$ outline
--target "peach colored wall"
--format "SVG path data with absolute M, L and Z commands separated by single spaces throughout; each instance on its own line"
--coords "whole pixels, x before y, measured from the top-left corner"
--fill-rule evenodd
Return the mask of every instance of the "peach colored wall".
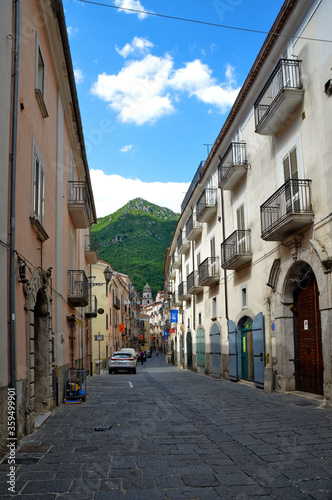
M 45 270 L 51 267 L 55 270 L 56 206 L 57 132 L 58 82 L 43 27 L 36 17 L 37 3 L 33 0 L 25 0 L 21 5 L 21 18 L 23 25 L 20 47 L 20 64 L 19 101 L 23 103 L 25 109 L 19 110 L 18 123 L 18 131 L 16 227 L 16 249 L 27 261 L 31 269 L 40 266 Z M 69 363 L 69 328 L 66 316 L 73 313 L 79 316 L 79 309 L 75 310 L 66 303 L 68 284 L 67 271 L 69 267 L 69 224 L 76 235 L 75 269 L 84 269 L 88 276 L 88 268 L 84 255 L 84 230 L 74 230 L 68 211 L 68 188 L 70 161 L 70 150 L 77 146 L 72 147 L 70 134 L 66 123 L 63 124 L 63 158 L 58 159 L 63 165 L 63 181 L 62 234 L 62 290 L 57 289 L 57 284 L 53 281 L 53 286 L 63 297 L 63 309 L 62 324 L 55 324 L 55 300 L 52 304 L 53 329 L 64 334 L 65 341 L 62 345 L 64 364 Z M 29 221 L 32 205 L 34 164 L 33 159 L 33 140 L 41 156 L 45 170 L 45 206 L 44 227 L 49 237 L 42 245 L 42 262 L 41 258 L 41 245 Z M 25 301 L 22 284 L 17 285 L 17 351 L 18 379 L 26 378 L 26 317 L 23 313 Z M 45 103 L 49 116 L 43 118 L 35 96 L 36 38 L 37 33 L 45 64 Z M 75 356 L 80 357 L 78 328 L 76 326 Z M 79 231 L 82 233 L 81 241 L 82 245 L 79 249 Z M 33 19 L 33 23 L 27 23 L 25 19 Z M 79 178 L 77 172 L 74 177 Z

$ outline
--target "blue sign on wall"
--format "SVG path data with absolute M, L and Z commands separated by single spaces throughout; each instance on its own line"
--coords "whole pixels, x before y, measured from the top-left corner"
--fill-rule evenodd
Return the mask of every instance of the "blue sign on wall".
M 164 331 L 163 339 L 166 340 L 168 336 L 168 332 L 169 331 L 165 330 Z
M 177 323 L 178 321 L 178 310 L 171 310 L 171 323 Z

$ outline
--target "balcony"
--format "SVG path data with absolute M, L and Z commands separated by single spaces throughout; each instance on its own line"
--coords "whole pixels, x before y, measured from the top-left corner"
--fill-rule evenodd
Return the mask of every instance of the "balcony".
M 85 317 L 90 318 L 96 318 L 97 316 L 97 300 L 96 296 L 92 295 L 89 300 L 89 303 L 86 311 L 85 312 Z
M 84 181 L 69 181 L 69 188 L 68 209 L 71 217 L 74 224 L 75 228 L 80 229 L 84 229 L 90 227 L 91 211 L 88 196 L 88 192 L 86 184 Z
M 217 209 L 217 195 L 216 197 L 217 190 L 214 188 L 205 188 L 196 205 L 196 220 L 199 222 L 206 222 L 216 213 Z
M 304 93 L 300 74 L 301 60 L 297 60 L 281 59 L 275 68 L 254 105 L 256 133 L 263 135 L 275 135 L 285 124 L 292 116 L 295 110 L 302 101 Z
M 181 255 L 180 255 L 176 252 L 174 252 L 172 256 L 172 265 L 174 269 L 177 269 L 181 268 Z
M 74 307 L 84 307 L 88 305 L 89 301 L 89 297 L 88 278 L 83 270 L 68 270 L 68 279 L 69 283 L 68 292 L 68 302 Z
M 187 282 L 185 281 L 178 286 L 178 294 L 179 300 L 183 301 L 184 300 L 188 300 L 192 297 L 191 296 L 187 291 Z
M 98 245 L 96 236 L 89 235 L 85 235 L 85 257 L 88 264 L 96 264 L 98 261 Z
M 204 260 L 199 266 L 199 285 L 204 286 L 211 286 L 219 282 L 219 257 L 209 257 Z
M 232 142 L 228 148 L 225 154 L 221 159 L 218 169 L 218 187 L 225 190 L 233 190 L 237 183 L 245 176 L 248 168 L 246 154 L 246 143 L 242 142 Z
M 113 300 L 113 307 L 118 310 L 120 310 L 121 306 L 120 299 L 118 297 L 114 297 Z
M 180 234 L 177 239 L 177 251 L 178 255 L 180 255 L 184 254 L 188 251 L 190 247 L 190 243 L 187 239 L 184 234 L 184 231 L 181 231 Z
M 175 279 L 176 275 L 176 271 L 173 265 L 170 265 L 169 267 L 168 274 L 169 280 L 171 279 Z
M 222 261 L 221 265 L 224 269 L 228 269 L 235 270 L 239 269 L 245 265 L 249 262 L 251 262 L 252 256 L 250 249 L 250 230 L 235 230 L 221 245 L 221 255 Z
M 172 308 L 173 307 L 180 307 L 182 304 L 182 302 L 179 297 L 178 292 L 179 291 L 175 291 L 172 293 L 172 297 L 170 303 Z
M 190 198 L 190 197 L 194 190 L 198 181 L 200 179 L 203 168 L 205 164 L 205 161 L 201 161 L 192 181 L 187 192 L 181 205 L 181 213 L 183 212 Z
M 196 220 L 196 213 L 192 212 L 186 222 L 186 236 L 187 240 L 192 241 L 196 240 L 199 235 L 201 234 L 202 230 L 202 224 Z
M 203 290 L 203 286 L 200 286 L 199 281 L 199 273 L 198 271 L 194 271 L 188 275 L 187 278 L 187 292 L 190 294 L 196 295 L 202 292 Z
M 305 227 L 313 222 L 314 214 L 311 198 L 310 180 L 290 179 L 282 186 L 260 207 L 261 217 L 261 239 L 268 241 L 281 241 L 295 232 Z

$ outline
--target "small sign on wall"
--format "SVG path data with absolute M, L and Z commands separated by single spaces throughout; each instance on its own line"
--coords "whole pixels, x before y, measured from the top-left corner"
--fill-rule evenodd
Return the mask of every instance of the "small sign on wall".
M 304 330 L 308 330 L 308 320 L 304 320 Z

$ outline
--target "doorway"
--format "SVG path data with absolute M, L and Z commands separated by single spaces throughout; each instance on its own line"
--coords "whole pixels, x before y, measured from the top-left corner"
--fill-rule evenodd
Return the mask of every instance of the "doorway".
M 190 330 L 187 334 L 186 345 L 187 343 L 187 369 L 193 370 L 192 369 L 193 365 L 192 360 L 192 336 Z
M 241 330 L 241 378 L 246 380 L 253 381 L 254 379 L 253 347 L 252 323 L 250 318 L 243 318 L 240 326 Z
M 294 336 L 296 389 L 300 391 L 323 395 L 323 374 L 324 370 L 322 348 L 321 323 L 319 307 L 319 292 L 315 276 L 310 266 L 306 264 L 297 275 L 296 284 L 294 291 Z

